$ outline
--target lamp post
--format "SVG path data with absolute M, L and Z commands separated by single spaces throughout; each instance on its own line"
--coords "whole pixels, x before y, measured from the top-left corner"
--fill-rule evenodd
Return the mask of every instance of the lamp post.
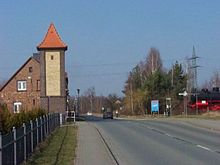
M 80 100 L 79 99 L 80 89 L 77 89 L 77 114 L 76 112 L 77 116 L 80 110 L 80 107 L 79 104 L 80 106 L 79 102 Z

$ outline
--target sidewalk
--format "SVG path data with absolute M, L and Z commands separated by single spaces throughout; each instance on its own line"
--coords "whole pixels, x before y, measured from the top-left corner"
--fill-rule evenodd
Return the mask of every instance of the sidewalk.
M 90 124 L 86 122 L 79 122 L 77 123 L 78 129 L 78 144 L 76 156 L 76 165 L 96 165 L 107 164 L 109 165 L 114 164 L 112 158 L 111 158 L 109 153 L 96 129 Z

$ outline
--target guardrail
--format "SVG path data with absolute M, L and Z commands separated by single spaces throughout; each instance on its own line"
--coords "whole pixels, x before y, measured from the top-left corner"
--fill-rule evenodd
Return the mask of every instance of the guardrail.
M 60 114 L 56 113 L 55 114 L 51 114 L 40 117 L 33 121 L 27 122 L 29 123 L 24 123 L 22 127 L 18 128 L 13 127 L 13 131 L 5 135 L 0 134 L 0 165 L 18 165 L 27 160 L 27 158 L 31 156 L 32 153 L 40 142 L 42 142 L 47 136 L 53 132 L 56 127 L 60 126 Z

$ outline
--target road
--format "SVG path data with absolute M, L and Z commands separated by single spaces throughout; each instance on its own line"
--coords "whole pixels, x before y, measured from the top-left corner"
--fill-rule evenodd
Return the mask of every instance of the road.
M 141 121 L 133 120 L 105 120 L 95 117 L 89 117 L 87 124 L 96 132 L 98 139 L 103 142 L 96 145 L 103 145 L 106 151 L 103 155 L 111 157 L 111 161 L 107 160 L 101 160 L 103 161 L 96 160 L 96 164 L 109 164 L 132 165 L 162 165 L 167 164 L 190 165 L 196 165 L 194 164 L 205 165 L 220 164 L 220 132 L 210 130 L 195 126 L 186 122 L 175 120 L 139 120 Z

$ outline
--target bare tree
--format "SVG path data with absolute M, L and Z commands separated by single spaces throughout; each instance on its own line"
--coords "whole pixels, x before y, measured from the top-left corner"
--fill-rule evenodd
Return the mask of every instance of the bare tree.
M 93 105 L 94 107 L 94 98 L 96 93 L 95 92 L 95 87 L 90 87 L 85 93 L 85 95 L 89 97 L 90 103 L 90 111 L 93 112 L 93 107 L 94 109 Z
M 159 50 L 153 47 L 151 48 L 150 49 L 150 50 L 146 58 L 146 61 L 144 70 L 144 74 L 146 77 L 150 74 L 154 73 L 157 70 L 162 70 L 162 61 L 161 59 Z
M 220 87 L 220 74 L 216 71 L 215 71 L 209 81 L 205 81 L 205 82 L 202 86 L 202 88 L 212 90 L 213 87 Z
M 213 76 L 211 78 L 210 82 L 212 85 L 212 87 L 220 87 L 220 75 L 216 70 L 213 74 Z

